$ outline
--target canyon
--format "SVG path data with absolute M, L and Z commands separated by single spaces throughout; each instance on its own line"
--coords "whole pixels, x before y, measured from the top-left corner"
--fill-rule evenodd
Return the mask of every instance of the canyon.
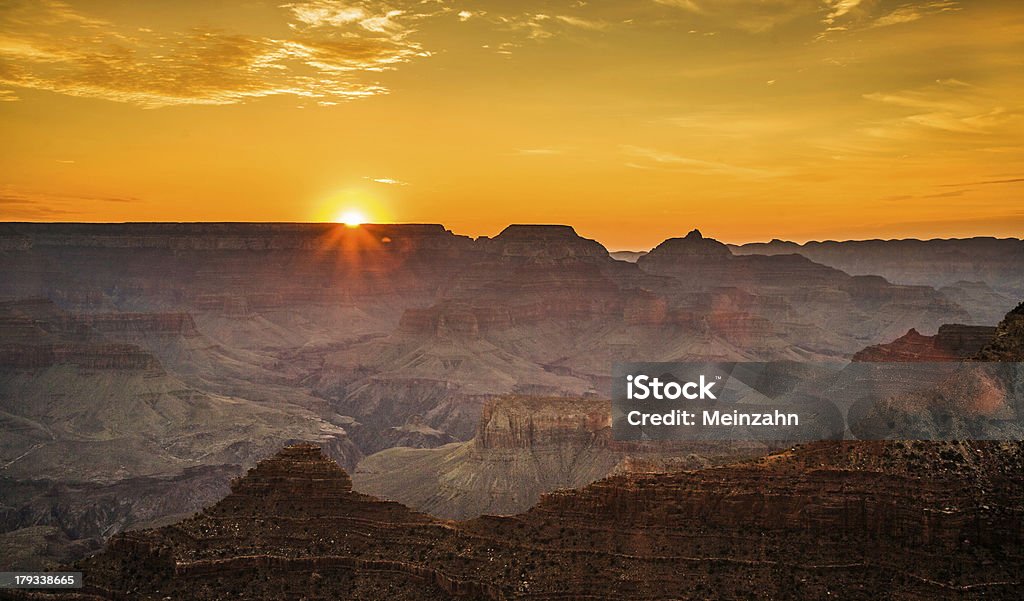
M 920 253 L 906 273 L 890 269 L 888 279 L 856 268 L 848 272 L 799 252 L 755 255 L 692 232 L 666 242 L 632 262 L 616 260 L 606 249 L 567 226 L 512 225 L 496 236 L 472 239 L 431 224 L 341 226 L 334 224 L 3 224 L 0 230 L 0 470 L 4 492 L 0 548 L 24 566 L 56 565 L 81 556 L 119 532 L 186 516 L 223 495 L 229 478 L 292 442 L 314 442 L 354 476 L 357 487 L 451 519 L 523 512 L 557 488 L 584 486 L 607 476 L 713 467 L 769 453 L 769 445 L 650 447 L 612 442 L 604 430 L 611 364 L 628 360 L 847 360 L 872 345 L 886 345 L 910 330 L 941 339 L 933 352 L 967 353 L 1003 315 L 1024 265 L 999 259 L 997 267 L 975 269 L 974 283 L 938 278 L 948 254 Z M 967 257 L 981 241 L 952 241 L 945 244 Z M 156 501 L 170 486 L 181 492 L 173 503 Z M 1014 348 L 1001 343 L 990 354 L 1003 357 Z

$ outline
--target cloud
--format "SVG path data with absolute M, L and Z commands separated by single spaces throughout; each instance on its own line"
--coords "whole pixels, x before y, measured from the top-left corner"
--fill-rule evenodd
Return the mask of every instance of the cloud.
M 4 184 L 0 189 L 0 218 L 7 220 L 26 219 L 46 219 L 67 217 L 86 214 L 82 211 L 83 204 L 98 203 L 130 203 L 143 202 L 139 197 L 130 196 L 53 193 L 41 190 L 32 190 Z
M 604 22 L 592 20 L 576 17 L 563 15 L 559 15 L 554 18 L 564 23 L 579 28 L 593 30 L 604 30 L 608 28 L 608 24 Z
M 871 27 L 884 27 L 912 22 L 932 14 L 961 10 L 956 1 L 936 1 L 902 6 L 878 17 L 871 23 Z
M 977 181 L 964 183 L 948 184 L 943 184 L 942 187 L 959 187 L 983 185 L 1000 185 L 1024 183 L 1024 178 L 1010 178 L 1008 179 Z
M 422 16 L 368 4 L 350 8 L 338 2 L 316 0 L 283 5 L 291 35 L 279 37 L 257 36 L 212 29 L 155 32 L 150 29 L 119 26 L 78 13 L 66 5 L 55 2 L 11 2 L 0 11 L 0 85 L 5 87 L 44 90 L 73 96 L 98 98 L 153 108 L 187 104 L 231 104 L 262 97 L 287 96 L 320 100 L 322 105 L 386 93 L 387 88 L 375 80 L 378 74 L 413 60 L 431 55 L 418 43 L 409 39 L 414 30 L 403 21 Z M 0 99 L 11 100 L 12 90 L 0 91 Z
M 653 149 L 629 145 L 625 145 L 620 148 L 628 156 L 644 160 L 645 163 L 628 162 L 626 166 L 639 169 L 649 169 L 668 166 L 674 169 L 695 173 L 715 175 L 725 175 L 745 177 L 770 177 L 778 174 L 768 170 L 744 167 L 721 162 L 709 161 L 691 158 Z
M 831 25 L 838 19 L 848 14 L 859 6 L 862 0 L 825 0 L 830 10 L 824 20 L 825 23 Z
M 409 183 L 399 180 L 391 178 L 363 178 L 368 179 L 376 183 L 387 185 L 407 186 L 410 185 Z
M 531 148 L 527 149 L 519 149 L 514 153 L 523 156 L 551 156 L 564 154 L 563 150 L 551 148 Z
M 562 37 L 577 38 L 586 33 L 604 32 L 613 28 L 615 24 L 632 23 L 632 21 L 619 19 L 612 21 L 596 16 L 603 12 L 583 2 L 565 2 L 563 6 L 551 6 L 551 3 L 545 3 L 545 8 L 554 9 L 549 12 L 541 11 L 503 12 L 496 9 L 489 12 L 479 11 L 470 14 L 487 22 L 497 30 L 513 34 L 514 40 L 501 42 L 495 45 L 501 54 L 510 54 L 513 49 L 521 46 L 526 42 L 541 42 Z M 506 7 L 515 7 L 514 3 L 507 3 Z M 583 16 L 582 12 L 587 12 L 589 16 Z
M 751 33 L 764 33 L 801 17 L 818 14 L 822 9 L 822 2 L 828 5 L 832 5 L 832 0 L 653 0 L 654 4 L 678 9 L 691 16 L 691 20 L 709 20 L 713 26 L 739 30 Z
M 822 21 L 827 28 L 817 36 L 818 40 L 845 32 L 855 32 L 874 28 L 885 27 L 913 22 L 934 14 L 960 10 L 959 3 L 954 0 L 931 0 L 906 3 L 894 9 L 887 9 L 883 2 L 860 0 L 822 0 L 828 11 Z
M 699 6 L 695 0 L 654 0 L 655 3 L 680 8 L 695 13 L 700 13 L 704 10 Z
M 1015 228 L 1024 228 L 1024 211 L 1014 211 L 1009 213 L 982 215 L 913 221 L 889 222 L 867 226 L 863 229 L 874 231 L 873 237 L 878 237 L 878 227 L 884 227 L 894 231 L 906 231 L 910 229 L 914 229 L 931 232 L 947 231 L 962 232 L 983 229 L 990 229 L 1006 231 Z
M 1003 105 L 1007 97 L 993 94 L 986 90 L 956 79 L 942 79 L 931 85 L 917 89 L 892 92 L 878 92 L 862 95 L 867 100 L 906 110 L 900 116 L 880 121 L 865 130 L 868 134 L 878 137 L 907 137 L 921 131 L 936 133 L 984 135 L 988 136 L 1011 135 L 1024 124 L 1024 107 Z

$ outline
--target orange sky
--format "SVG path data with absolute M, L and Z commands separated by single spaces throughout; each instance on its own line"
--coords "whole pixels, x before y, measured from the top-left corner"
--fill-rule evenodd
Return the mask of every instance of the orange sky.
M 613 249 L 643 249 L 694 227 L 727 242 L 888 237 L 1019 236 L 1024 232 L 1024 7 L 1017 1 L 887 0 L 635 0 L 623 1 L 401 0 L 67 1 L 16 0 L 0 3 L 0 220 L 65 221 L 320 221 L 357 208 L 376 221 L 441 222 L 458 233 L 491 235 L 512 222 L 568 223 Z

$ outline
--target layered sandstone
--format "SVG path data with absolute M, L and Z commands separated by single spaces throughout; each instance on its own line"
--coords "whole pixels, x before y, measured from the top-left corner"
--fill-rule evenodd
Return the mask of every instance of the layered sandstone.
M 431 449 L 391 448 L 372 455 L 361 461 L 354 477 L 358 490 L 394 500 L 437 516 L 461 519 L 487 514 L 509 515 L 528 509 L 546 493 L 563 488 L 578 488 L 619 471 L 664 471 L 702 467 L 765 452 L 763 447 L 751 444 L 719 445 L 696 443 L 626 443 L 612 440 L 608 400 L 593 398 L 507 396 L 489 401 L 484 407 L 473 440 Z
M 76 315 L 70 318 L 74 325 L 80 325 L 101 333 L 119 336 L 141 336 L 145 335 L 194 337 L 199 335 L 194 319 L 191 314 L 180 312 L 171 313 L 95 313 Z
M 882 592 L 892 599 L 1016 599 L 1024 580 L 1020 559 L 1023 548 L 1020 469 L 1024 468 L 1020 444 L 992 443 L 928 445 L 900 442 L 822 443 L 797 448 L 759 461 L 690 472 L 616 476 L 584 488 L 547 495 L 533 510 L 508 518 L 486 517 L 461 523 L 441 522 L 403 507 L 352 492 L 346 474 L 309 446 L 290 447 L 234 484 L 230 495 L 203 513 L 170 527 L 120 534 L 101 553 L 75 566 L 87 573 L 85 594 L 94 599 L 226 598 L 275 599 L 291 596 L 313 599 L 587 599 L 820 598 L 874 599 Z M 76 598 L 56 591 L 46 598 Z
M 924 336 L 913 328 L 903 336 L 890 343 L 871 346 L 854 354 L 852 360 L 859 362 L 937 362 L 966 360 L 976 354 L 992 340 L 997 328 L 985 326 L 970 326 L 954 324 L 943 324 L 935 336 Z
M 111 343 L 81 344 L 68 343 L 64 344 L 38 345 L 0 344 L 0 368 L 39 370 L 59 365 L 69 365 L 83 369 L 118 370 L 160 370 L 160 365 L 156 358 L 134 345 Z
M 1003 361 L 1020 362 L 1024 361 L 1024 303 L 1021 303 L 1006 315 L 995 331 L 995 335 L 991 342 L 978 352 L 977 359 L 985 361 Z

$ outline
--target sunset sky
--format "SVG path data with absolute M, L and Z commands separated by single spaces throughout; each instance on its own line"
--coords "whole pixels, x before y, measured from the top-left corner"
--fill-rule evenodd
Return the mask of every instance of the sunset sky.
M 566 223 L 613 249 L 644 249 L 694 227 L 724 241 L 1024 235 L 1024 2 L 1014 1 L 888 0 L 392 0 L 387 2 L 338 0 L 80 0 L 0 0 L 0 221 L 322 221 L 360 210 L 372 221 L 440 222 L 459 234 L 493 235 L 510 223 Z

